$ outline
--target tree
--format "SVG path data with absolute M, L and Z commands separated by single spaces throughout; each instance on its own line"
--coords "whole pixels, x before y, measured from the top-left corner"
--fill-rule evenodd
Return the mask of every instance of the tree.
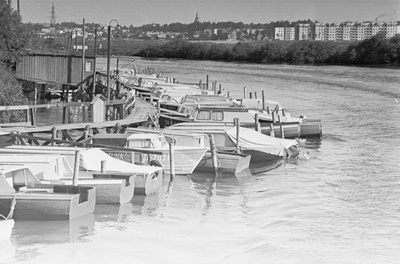
M 9 67 L 14 68 L 18 56 L 22 54 L 25 49 L 28 39 L 24 25 L 21 22 L 21 17 L 16 11 L 12 11 L 7 0 L 0 0 L 0 61 L 4 63 Z
M 0 105 L 2 106 L 15 105 L 19 105 L 26 104 L 26 99 L 22 92 L 22 88 L 21 85 L 15 78 L 8 68 L 0 64 Z M 24 119 L 24 111 L 0 111 L 0 122 L 3 123 L 18 122 Z
M 18 13 L 11 10 L 7 0 L 0 0 L 0 81 L 0 105 L 17 105 L 26 103 L 26 98 L 23 96 L 21 84 L 16 80 L 11 71 L 11 69 L 15 69 L 16 62 L 18 58 L 23 52 L 27 43 L 25 32 L 21 19 Z M 24 113 L 20 111 L 0 111 L 0 122 L 5 123 L 22 121 Z

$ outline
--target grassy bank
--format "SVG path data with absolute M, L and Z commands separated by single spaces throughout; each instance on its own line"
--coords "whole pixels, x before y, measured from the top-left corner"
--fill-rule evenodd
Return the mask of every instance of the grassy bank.
M 382 33 L 365 40 L 356 42 L 287 41 L 253 42 L 193 42 L 181 40 L 165 41 L 158 40 L 146 41 L 126 41 L 122 40 L 114 41 L 112 47 L 112 54 L 124 56 L 136 56 L 158 58 L 176 58 L 202 60 L 239 61 L 275 63 L 301 63 L 308 64 L 315 63 L 334 64 L 369 65 L 400 64 L 400 35 L 387 39 Z M 98 54 L 105 54 L 107 50 L 102 50 Z

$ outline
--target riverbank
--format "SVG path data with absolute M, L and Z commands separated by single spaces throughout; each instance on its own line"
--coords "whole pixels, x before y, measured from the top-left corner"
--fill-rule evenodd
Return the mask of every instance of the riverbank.
M 112 52 L 115 55 L 132 56 L 137 56 L 149 58 L 174 58 L 198 60 L 229 61 L 267 63 L 323 64 L 336 65 L 400 65 L 400 35 L 388 39 L 382 34 L 378 34 L 368 39 L 359 42 L 303 41 L 279 41 L 257 42 L 197 42 L 182 40 L 160 41 L 120 41 L 115 43 Z

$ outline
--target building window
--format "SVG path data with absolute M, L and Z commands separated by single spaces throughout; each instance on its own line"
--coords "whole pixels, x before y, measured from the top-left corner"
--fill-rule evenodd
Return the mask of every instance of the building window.
M 91 61 L 86 61 L 85 70 L 86 72 L 90 72 L 93 71 L 93 67 L 91 66 L 93 66 L 93 62 Z

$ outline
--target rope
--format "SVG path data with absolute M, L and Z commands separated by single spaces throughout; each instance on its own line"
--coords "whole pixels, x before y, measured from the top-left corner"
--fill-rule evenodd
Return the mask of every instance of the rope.
M 13 200 L 11 202 L 10 210 L 8 216 L 6 217 L 1 214 L 0 215 L 4 220 L 8 220 L 12 218 L 15 208 L 16 202 L 16 197 L 14 194 Z

